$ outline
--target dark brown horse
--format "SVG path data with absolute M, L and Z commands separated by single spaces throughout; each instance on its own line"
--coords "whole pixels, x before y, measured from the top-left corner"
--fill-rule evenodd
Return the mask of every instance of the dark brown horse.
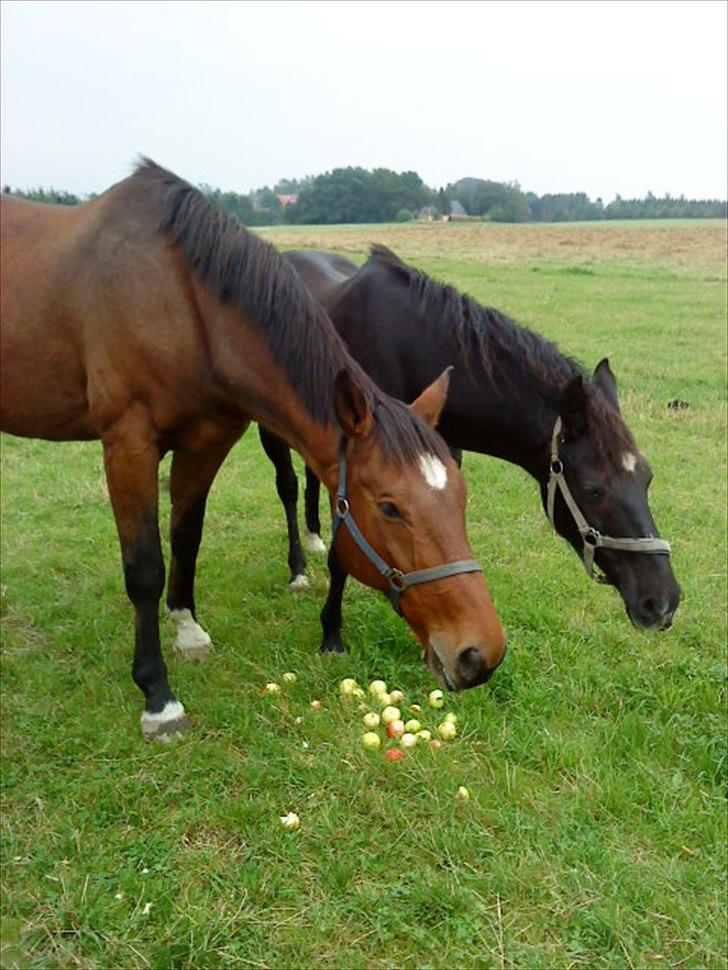
M 498 311 L 483 306 L 449 286 L 444 286 L 404 263 L 385 247 L 373 247 L 371 257 L 361 268 L 337 254 L 309 251 L 288 253 L 286 257 L 327 312 L 354 357 L 382 388 L 406 401 L 414 397 L 446 363 L 454 366 L 449 395 L 437 428 L 454 451 L 470 450 L 500 457 L 527 470 L 539 484 L 544 505 L 557 531 L 571 543 L 593 576 L 595 563 L 603 578 L 619 590 L 631 621 L 642 628 L 669 628 L 681 595 L 670 565 L 668 544 L 660 540 L 649 508 L 647 491 L 652 475 L 620 413 L 615 379 L 605 359 L 591 376 L 542 337 L 517 325 Z M 289 522 L 289 561 L 292 583 L 301 584 L 306 563 L 297 530 L 295 504 L 297 485 L 287 448 L 260 428 L 264 446 L 276 465 L 278 487 Z M 327 632 L 333 643 L 340 643 L 340 601 L 346 572 L 333 554 L 330 561 L 333 582 L 323 617 L 334 619 Z M 317 479 L 309 471 L 306 492 L 307 546 L 316 552 L 321 549 Z
M 345 495 L 335 501 L 346 517 L 335 546 L 345 568 L 366 584 L 386 592 L 417 582 L 401 596 L 401 610 L 423 646 L 431 668 L 447 683 L 461 688 L 483 682 L 502 659 L 505 638 L 481 574 L 474 570 L 464 528 L 465 485 L 443 442 L 432 429 L 446 398 L 447 374 L 432 383 L 410 409 L 382 393 L 352 359 L 323 311 L 276 251 L 208 202 L 198 190 L 147 160 L 132 175 L 96 199 L 73 209 L 48 207 L 2 196 L 2 429 L 14 434 L 53 440 L 100 439 L 121 548 L 126 590 L 137 614 L 133 678 L 146 697 L 141 726 L 146 737 L 172 734 L 187 727 L 187 716 L 169 686 L 160 648 L 158 606 L 166 578 L 158 525 L 158 464 L 171 449 L 171 560 L 167 604 L 178 630 L 177 649 L 187 658 L 205 653 L 210 640 L 196 621 L 193 585 L 207 494 L 220 465 L 253 418 L 294 446 L 335 497 L 347 467 Z M 369 554 L 354 539 L 355 522 L 368 542 Z M 389 563 L 384 573 L 370 552 Z

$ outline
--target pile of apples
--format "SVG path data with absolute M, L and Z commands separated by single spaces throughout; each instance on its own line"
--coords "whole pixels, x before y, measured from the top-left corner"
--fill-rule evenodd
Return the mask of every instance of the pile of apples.
M 423 728 L 419 718 L 423 708 L 417 704 L 409 705 L 409 713 L 414 716 L 405 721 L 400 706 L 404 700 L 403 692 L 399 690 L 388 691 L 386 683 L 381 680 L 373 680 L 365 693 L 352 678 L 345 678 L 339 685 L 340 697 L 359 702 L 359 713 L 364 710 L 362 722 L 367 731 L 361 736 L 361 744 L 366 750 L 377 751 L 381 748 L 383 740 L 393 742 L 383 755 L 387 760 L 398 761 L 404 758 L 406 750 L 424 743 L 435 749 L 441 747 L 443 742 L 453 740 L 457 735 L 457 715 L 448 712 L 436 729 L 437 737 L 428 729 Z M 429 708 L 440 710 L 444 705 L 444 696 L 442 690 L 432 690 L 428 697 Z M 383 735 L 379 733 L 383 728 Z

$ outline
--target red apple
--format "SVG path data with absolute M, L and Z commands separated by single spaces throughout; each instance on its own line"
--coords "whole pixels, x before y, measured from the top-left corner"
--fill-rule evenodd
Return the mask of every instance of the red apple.
M 405 732 L 405 727 L 403 722 L 400 718 L 387 724 L 386 731 L 387 729 L 387 734 L 390 738 L 401 737 Z

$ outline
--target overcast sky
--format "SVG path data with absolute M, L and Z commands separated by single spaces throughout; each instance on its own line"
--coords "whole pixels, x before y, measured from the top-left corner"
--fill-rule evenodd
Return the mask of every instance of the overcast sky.
M 191 181 L 241 191 L 345 165 L 416 170 L 434 188 L 467 175 L 518 183 L 537 193 L 584 190 L 593 198 L 671 193 L 697 197 L 726 197 L 726 4 L 721 0 L 525 2 L 332 0 L 325 2 L 81 2 L 8 0 L 2 4 L 2 182 L 17 187 L 52 186 L 80 193 L 99 191 L 129 174 L 134 158 L 142 152 Z

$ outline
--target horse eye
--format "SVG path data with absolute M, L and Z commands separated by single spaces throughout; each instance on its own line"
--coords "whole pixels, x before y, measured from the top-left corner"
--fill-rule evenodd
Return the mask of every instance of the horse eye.
M 401 518 L 401 514 L 396 506 L 390 502 L 383 502 L 379 504 L 379 509 L 386 518 L 393 519 L 397 519 Z

